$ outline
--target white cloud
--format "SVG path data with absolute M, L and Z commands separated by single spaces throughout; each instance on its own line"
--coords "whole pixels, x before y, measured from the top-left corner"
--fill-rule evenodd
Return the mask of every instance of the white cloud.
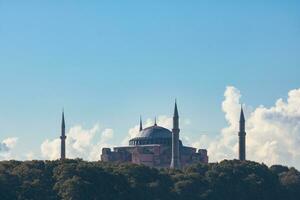
M 290 91 L 286 100 L 280 99 L 275 102 L 274 106 L 270 107 L 260 106 L 256 108 L 252 108 L 244 105 L 246 118 L 247 140 L 247 157 L 248 159 L 269 164 L 283 164 L 300 168 L 300 89 Z M 185 144 L 190 144 L 195 147 L 202 148 L 207 146 L 210 159 L 210 161 L 219 161 L 225 159 L 232 159 L 237 158 L 238 152 L 238 136 L 241 92 L 236 88 L 229 85 L 224 94 L 224 99 L 222 106 L 228 126 L 222 129 L 220 134 L 215 137 L 210 137 L 209 134 L 203 134 L 199 140 L 192 140 L 186 135 L 181 138 Z M 99 160 L 102 147 L 113 147 L 112 141 L 114 137 L 114 133 L 112 129 L 108 129 L 100 130 L 99 125 L 95 125 L 92 129 L 88 129 L 78 126 L 71 128 L 67 135 L 67 158 L 74 158 L 80 157 L 89 160 Z M 41 146 L 42 156 L 47 159 L 57 159 L 60 155 L 60 139 L 45 140 Z M 172 117 L 163 116 L 159 116 L 157 120 L 158 125 L 171 129 L 172 127 Z M 136 125 L 129 130 L 127 137 L 123 140 L 122 145 L 128 145 L 128 140 L 136 136 L 139 132 L 139 125 Z M 144 128 L 154 124 L 154 119 L 146 119 L 143 124 Z M 13 140 L 6 140 L 4 148 L 14 144 Z M 189 125 L 191 121 L 183 119 L 183 125 Z
M 246 126 L 247 130 L 247 157 L 248 159 L 269 164 L 283 164 L 293 166 L 300 168 L 300 89 L 289 91 L 287 100 L 281 99 L 277 100 L 274 106 L 268 108 L 264 106 L 260 106 L 251 110 L 247 106 L 245 110 L 247 123 Z M 223 159 L 232 159 L 237 158 L 238 142 L 238 126 L 240 111 L 240 101 L 241 95 L 239 90 L 234 87 L 227 87 L 224 96 L 225 98 L 222 104 L 222 108 L 225 114 L 225 117 L 228 123 L 228 127 L 224 128 L 221 133 L 217 138 L 209 138 L 210 141 L 208 149 L 211 161 L 219 161 Z M 194 143 L 195 147 L 200 144 Z
M 58 139 L 50 140 L 48 139 L 42 143 L 41 148 L 41 152 L 43 157 L 46 159 L 54 160 L 59 158 L 60 150 L 60 139 L 56 138 Z
M 68 158 L 81 158 L 89 160 L 99 160 L 101 152 L 102 147 L 110 147 L 113 145 L 110 143 L 113 138 L 114 134 L 112 129 L 105 129 L 101 131 L 98 124 L 93 127 L 93 128 L 89 129 L 85 129 L 81 126 L 76 126 L 72 127 L 66 135 L 67 136 L 66 143 L 66 154 Z M 42 143 L 41 148 L 42 156 L 46 159 L 54 160 L 60 158 L 60 139 L 56 139 L 52 140 L 47 139 Z
M 4 144 L 10 149 L 14 148 L 16 146 L 18 139 L 19 138 L 13 137 L 12 138 L 8 138 L 4 140 L 3 141 L 2 143 Z
M 115 146 L 112 143 L 114 136 L 114 131 L 111 129 L 105 129 L 101 131 L 99 125 L 95 125 L 92 129 L 85 129 L 81 126 L 76 126 L 72 127 L 66 135 L 67 136 L 66 145 L 66 153 L 68 158 L 81 158 L 89 160 L 99 160 L 100 158 L 101 151 L 103 147 L 111 147 Z M 57 138 L 52 140 L 48 139 L 42 143 L 41 148 L 42 158 L 47 159 L 54 160 L 60 158 L 60 140 L 61 139 Z M 172 124 L 172 118 L 165 116 L 159 116 L 157 119 L 157 124 L 164 127 L 171 128 Z M 124 145 L 128 145 L 128 140 L 136 136 L 139 132 L 139 126 L 137 125 L 130 129 L 128 135 L 121 144 Z M 148 118 L 144 124 L 144 127 L 152 126 L 154 124 L 154 120 Z M 27 155 L 28 158 L 32 157 L 32 153 Z
M 14 155 L 13 151 L 17 143 L 18 139 L 19 138 L 13 137 L 9 138 L 4 139 L 1 143 L 0 141 L 0 160 L 6 160 L 15 159 L 15 155 Z

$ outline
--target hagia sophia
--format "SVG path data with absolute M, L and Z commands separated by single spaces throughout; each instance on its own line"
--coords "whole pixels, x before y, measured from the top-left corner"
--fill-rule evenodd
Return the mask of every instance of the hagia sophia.
M 140 118 L 140 124 L 139 133 L 136 137 L 129 140 L 128 146 L 114 147 L 113 149 L 107 148 L 102 148 L 101 161 L 105 162 L 122 163 L 131 163 L 144 165 L 157 168 L 169 168 L 180 169 L 192 164 L 200 162 L 205 163 L 209 162 L 208 154 L 206 149 L 197 149 L 193 147 L 185 146 L 180 139 L 179 115 L 178 112 L 177 104 L 175 101 L 175 105 L 173 117 L 173 126 L 172 130 L 159 126 L 155 121 L 154 125 L 146 128 L 143 128 L 142 120 Z M 246 143 L 245 120 L 243 109 L 241 107 L 240 122 L 240 129 L 238 134 L 239 138 L 239 160 L 246 160 Z M 65 131 L 65 125 L 64 112 L 62 118 L 61 148 L 61 158 L 62 160 L 66 158 L 65 142 L 66 138 Z

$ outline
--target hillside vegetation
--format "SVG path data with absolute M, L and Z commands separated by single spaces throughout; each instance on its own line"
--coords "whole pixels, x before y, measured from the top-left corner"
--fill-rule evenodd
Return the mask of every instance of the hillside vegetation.
M 24 162 L 14 161 L 4 161 L 0 162 L 0 200 L 56 200 L 60 199 L 71 200 L 166 200 L 257 200 L 299 200 L 300 196 L 300 173 L 295 169 L 277 165 L 269 168 L 265 165 L 253 162 L 227 161 L 211 164 L 197 164 L 189 167 L 181 171 L 171 170 L 159 170 L 143 166 L 128 164 L 110 164 L 99 162 L 88 162 L 80 160 L 68 160 L 64 161 L 28 161 Z

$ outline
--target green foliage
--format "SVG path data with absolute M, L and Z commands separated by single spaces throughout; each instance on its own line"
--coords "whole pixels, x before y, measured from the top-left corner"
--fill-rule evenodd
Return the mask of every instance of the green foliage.
M 296 168 L 292 168 L 288 171 L 286 171 L 280 174 L 280 180 L 281 184 L 283 187 L 285 196 L 283 197 L 287 200 L 292 200 L 296 198 L 294 197 L 300 197 L 300 172 L 295 169 Z
M 298 199 L 300 195 L 300 172 L 293 168 L 288 168 L 284 166 L 276 165 L 269 168 L 265 165 L 247 161 L 240 161 L 236 160 L 230 161 L 226 160 L 219 163 L 203 164 L 199 163 L 188 167 L 183 170 L 157 169 L 139 165 L 123 164 L 112 164 L 100 162 L 87 162 L 80 160 L 67 160 L 63 161 L 28 161 L 24 162 L 12 161 L 4 161 L 0 162 L 0 200 L 61 200 L 133 200 L 137 199 L 150 200 L 243 200 L 275 200 L 279 199 L 294 200 Z

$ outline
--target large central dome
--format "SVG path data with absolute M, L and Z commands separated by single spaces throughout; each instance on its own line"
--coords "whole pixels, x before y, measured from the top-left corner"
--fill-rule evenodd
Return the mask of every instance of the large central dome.
M 138 135 L 138 136 L 130 140 L 129 143 L 131 145 L 138 145 L 157 144 L 162 144 L 171 145 L 172 139 L 172 132 L 166 128 L 155 125 L 150 127 L 149 127 L 142 130 Z
M 149 138 L 172 138 L 172 132 L 169 130 L 165 128 L 158 126 L 152 126 L 144 129 L 140 132 L 138 137 Z

